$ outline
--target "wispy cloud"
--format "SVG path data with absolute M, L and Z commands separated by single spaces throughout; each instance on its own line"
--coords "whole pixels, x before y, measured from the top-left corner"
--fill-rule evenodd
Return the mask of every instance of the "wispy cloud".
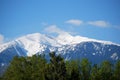
M 47 27 L 46 27 L 44 31 L 48 32 L 49 33 L 54 33 L 60 34 L 64 34 L 68 33 L 64 31 L 59 28 L 55 25 L 51 25 Z
M 49 24 L 45 22 L 42 22 L 41 25 L 43 26 L 47 26 Z
M 99 27 L 110 27 L 110 23 L 109 23 L 105 21 L 100 20 L 98 21 L 88 21 L 87 24 Z
M 83 22 L 82 20 L 72 19 L 64 22 L 70 24 L 77 26 L 81 25 Z
M 65 21 L 65 23 L 70 24 L 77 26 L 81 25 L 82 24 L 86 24 L 84 25 L 88 24 L 91 25 L 98 27 L 105 27 L 103 28 L 108 27 L 112 26 L 111 25 L 109 22 L 102 20 L 90 21 L 84 22 L 81 20 L 75 19 L 71 19 L 67 21 Z
M 0 35 L 0 43 L 1 45 L 4 41 L 4 37 L 1 33 Z

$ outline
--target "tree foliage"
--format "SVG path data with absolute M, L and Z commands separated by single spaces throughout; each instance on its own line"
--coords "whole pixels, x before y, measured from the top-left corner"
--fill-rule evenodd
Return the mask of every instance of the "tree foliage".
M 46 60 L 41 56 L 37 56 L 35 55 L 31 57 L 14 57 L 14 58 L 11 63 L 7 70 L 6 71 L 3 77 L 4 80 L 35 80 L 33 79 L 40 80 L 44 80 L 44 69 L 46 62 Z
M 84 59 L 86 58 L 82 59 L 81 63 L 80 67 L 81 65 L 81 69 L 83 80 L 89 80 L 90 76 L 91 67 L 91 63 L 87 60 L 89 59 Z
M 120 60 L 116 63 L 114 73 L 114 79 L 116 80 L 120 80 Z
M 47 65 L 45 78 L 47 80 L 66 80 L 66 72 L 65 61 L 64 60 L 59 54 L 57 57 L 53 51 L 51 54 L 50 52 L 50 58 L 51 56 L 50 63 Z
M 108 61 L 103 61 L 101 65 L 100 66 L 100 71 L 99 69 L 100 76 L 102 80 L 113 80 L 112 77 L 112 72 L 113 74 L 112 70 L 113 72 L 112 68 L 112 64 Z
M 70 80 L 80 80 L 81 76 L 80 69 L 80 64 L 78 63 L 81 63 L 77 60 L 72 60 L 70 61 L 66 61 L 66 65 L 67 75 L 67 79 Z
M 91 77 L 90 75 L 91 80 L 101 80 L 99 70 L 100 69 L 98 65 L 96 64 L 94 64 L 91 70 Z
M 90 63 L 88 59 L 82 59 L 81 61 L 77 60 L 75 60 L 65 61 L 60 55 L 56 55 L 55 52 L 52 52 L 48 55 L 50 55 L 50 60 L 48 61 L 47 62 L 43 55 L 35 55 L 31 57 L 17 57 L 19 56 L 14 57 L 6 71 L 2 77 L 0 77 L 0 80 L 120 80 L 120 60 L 114 65 L 112 64 L 108 61 L 104 61 L 100 64 L 94 64 L 94 65 Z

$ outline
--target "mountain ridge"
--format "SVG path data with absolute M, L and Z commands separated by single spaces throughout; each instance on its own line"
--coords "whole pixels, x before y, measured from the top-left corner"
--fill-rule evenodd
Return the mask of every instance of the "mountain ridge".
M 8 66 L 10 62 L 13 58 L 15 56 L 30 56 L 40 54 L 45 54 L 46 59 L 48 60 L 49 58 L 49 53 L 53 51 L 57 53 L 55 54 L 59 54 L 65 58 L 65 60 L 77 59 L 88 58 L 93 64 L 96 63 L 102 62 L 104 60 L 108 60 L 112 62 L 117 62 L 115 61 L 120 60 L 120 45 L 118 44 L 107 41 L 104 41 L 93 39 L 88 38 L 79 36 L 71 36 L 70 34 L 66 33 L 62 35 L 59 35 L 56 37 L 47 36 L 43 34 L 37 33 L 33 33 L 35 34 L 29 34 L 25 36 L 20 37 L 14 40 L 4 44 L 0 45 L 0 73 L 3 73 L 5 68 L 6 67 Z
M 6 48 L 12 45 L 17 45 L 21 46 L 21 47 L 26 49 L 27 51 L 31 53 L 35 53 L 39 52 L 40 46 L 41 48 L 41 49 L 45 47 L 45 46 L 42 45 L 49 45 L 53 47 L 59 47 L 67 45 L 72 45 L 81 43 L 86 42 L 96 42 L 101 43 L 105 45 L 115 45 L 120 46 L 119 44 L 113 43 L 109 41 L 104 41 L 100 40 L 92 39 L 86 37 L 76 36 L 75 37 L 70 35 L 70 34 L 67 33 L 63 35 L 59 35 L 58 37 L 53 37 L 47 36 L 43 34 L 37 33 L 33 33 L 35 34 L 29 34 L 25 36 L 20 37 L 10 42 L 0 45 L 0 52 L 4 51 Z M 33 50 L 35 51 L 32 51 Z

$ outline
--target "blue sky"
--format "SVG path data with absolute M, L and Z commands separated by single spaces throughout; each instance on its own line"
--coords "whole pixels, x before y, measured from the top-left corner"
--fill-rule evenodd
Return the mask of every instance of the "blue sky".
M 47 34 L 50 31 L 46 31 L 46 29 L 50 29 L 51 31 L 51 28 L 55 30 L 56 29 L 69 32 L 73 34 L 74 35 L 79 35 L 87 37 L 92 38 L 103 40 L 111 41 L 120 44 L 120 0 L 0 0 L 0 41 L 1 43 L 8 40 L 11 40 L 18 37 L 23 35 L 38 32 Z

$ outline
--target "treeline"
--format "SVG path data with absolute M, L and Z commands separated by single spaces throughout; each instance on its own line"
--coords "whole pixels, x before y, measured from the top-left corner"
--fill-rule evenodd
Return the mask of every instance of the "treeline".
M 82 59 L 81 61 L 73 60 L 69 61 L 65 61 L 60 55 L 55 55 L 55 53 L 53 52 L 49 54 L 50 56 L 50 61 L 46 61 L 46 59 L 41 55 L 35 55 L 31 57 L 13 57 L 15 58 L 11 61 L 10 65 L 4 74 L 1 78 L 1 80 L 120 80 L 120 62 L 119 60 L 116 64 L 112 64 L 108 61 L 104 61 L 100 64 L 94 64 L 94 65 L 89 62 L 88 59 Z

